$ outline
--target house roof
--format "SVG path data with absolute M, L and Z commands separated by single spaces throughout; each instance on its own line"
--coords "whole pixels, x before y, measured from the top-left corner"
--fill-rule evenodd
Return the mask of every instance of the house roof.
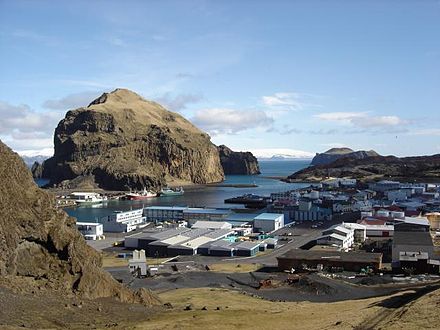
M 432 239 L 429 232 L 405 232 L 395 231 L 393 239 L 393 246 L 404 245 L 408 245 L 419 246 L 420 248 L 425 247 L 432 247 L 433 245 Z M 414 249 L 419 250 L 416 246 Z
M 261 220 L 274 221 L 280 218 L 281 217 L 283 217 L 283 214 L 275 213 L 261 213 L 261 214 L 255 217 L 254 220 Z
M 321 250 L 317 251 L 297 249 L 292 249 L 276 259 L 280 260 L 281 259 L 306 260 L 314 261 L 325 260 L 338 260 L 342 262 L 353 262 L 364 263 L 381 262 L 382 253 L 353 252 L 325 251 Z

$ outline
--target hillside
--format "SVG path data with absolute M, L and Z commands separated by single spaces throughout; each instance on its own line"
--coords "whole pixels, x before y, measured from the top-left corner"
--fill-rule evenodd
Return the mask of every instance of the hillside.
M 247 175 L 260 174 L 259 164 L 257 158 L 250 152 L 237 152 L 233 151 L 229 148 L 223 145 L 217 147 L 219 152 L 220 160 L 225 174 L 231 174 L 238 175 L 236 174 Z
M 54 197 L 36 186 L 28 169 L 21 158 L 0 141 L 0 203 L 0 243 L 0 285 L 24 293 L 44 291 L 53 292 L 68 296 L 75 295 L 90 299 L 109 297 L 113 297 L 125 302 L 150 304 L 159 302 L 145 290 L 136 294 L 115 281 L 110 274 L 101 269 L 101 257 L 97 252 L 88 246 L 80 233 L 76 230 L 74 218 L 69 218 L 65 212 L 56 208 Z
M 349 148 L 332 148 L 323 153 L 317 153 L 315 157 L 312 160 L 311 165 L 324 165 L 329 164 L 339 159 L 344 158 L 361 159 L 369 157 L 380 156 L 376 152 L 372 150 L 368 151 L 361 150 L 359 151 L 355 151 Z
M 400 158 L 392 156 L 376 156 L 359 159 L 347 158 L 342 158 L 326 165 L 322 165 L 312 166 L 299 171 L 289 176 L 287 180 L 294 181 L 319 181 L 329 177 L 345 177 L 358 179 L 362 181 L 370 181 L 384 179 L 410 181 L 440 182 L 440 154 L 430 156 L 408 157 Z
M 216 147 L 210 140 L 209 135 L 200 130 L 180 115 L 167 110 L 157 103 L 144 99 L 134 92 L 124 89 L 117 89 L 110 93 L 105 93 L 85 107 L 68 111 L 64 119 L 59 122 L 54 135 L 55 152 L 53 157 L 43 163 L 43 177 L 49 178 L 51 185 L 66 184 L 65 180 L 71 180 L 79 176 L 89 176 L 100 188 L 112 190 L 121 190 L 153 188 L 175 183 L 179 184 L 192 183 L 202 184 L 223 181 L 224 175 Z

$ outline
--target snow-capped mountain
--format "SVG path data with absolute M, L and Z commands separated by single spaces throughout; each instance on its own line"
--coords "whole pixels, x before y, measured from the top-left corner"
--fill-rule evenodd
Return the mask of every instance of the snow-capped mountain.
M 254 156 L 258 158 L 258 160 L 285 160 L 306 159 L 312 159 L 316 154 L 311 152 L 306 151 L 291 149 L 252 149 L 247 151 L 252 152 Z
M 30 167 L 36 162 L 42 163 L 45 160 L 53 156 L 54 151 L 53 148 L 43 148 L 45 149 L 35 150 L 29 150 L 17 151 L 17 152 L 22 158 L 27 166 Z

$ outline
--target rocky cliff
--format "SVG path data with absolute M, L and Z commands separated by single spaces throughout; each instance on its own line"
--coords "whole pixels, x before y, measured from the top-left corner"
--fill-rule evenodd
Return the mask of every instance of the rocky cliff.
M 157 188 L 166 184 L 205 183 L 219 182 L 225 179 L 216 147 L 210 140 L 210 136 L 197 128 L 179 114 L 168 111 L 157 103 L 145 100 L 137 94 L 125 89 L 117 89 L 110 93 L 105 93 L 86 107 L 68 111 L 64 119 L 60 121 L 55 131 L 54 138 L 55 152 L 53 157 L 44 162 L 43 177 L 50 179 L 51 186 L 67 180 L 71 180 L 79 176 L 90 176 L 100 188 L 111 190 L 121 190 L 149 188 Z
M 224 145 L 217 146 L 219 154 L 221 163 L 225 174 L 238 174 L 247 175 L 260 174 L 259 164 L 257 158 L 253 156 L 252 152 L 237 152 L 233 151 L 229 148 Z
M 145 290 L 135 293 L 124 287 L 113 279 L 111 275 L 101 269 L 101 257 L 97 252 L 88 246 L 80 233 L 76 230 L 75 219 L 68 217 L 65 212 L 56 208 L 54 197 L 36 186 L 28 169 L 18 155 L 13 152 L 0 141 L 0 215 L 0 284 L 22 290 L 46 289 L 67 294 L 75 294 L 87 298 L 116 297 L 122 301 L 150 304 L 158 303 L 155 297 Z
M 332 148 L 323 153 L 317 153 L 315 157 L 312 160 L 311 165 L 324 165 L 329 164 L 341 158 L 361 159 L 374 156 L 380 156 L 376 152 L 372 150 L 368 151 L 360 150 L 362 151 L 355 151 L 349 148 Z
M 371 181 L 383 179 L 409 181 L 436 182 L 440 182 L 440 154 L 431 156 L 409 157 L 401 158 L 390 156 L 376 156 L 359 159 L 351 158 L 342 158 L 337 160 L 332 163 L 325 165 L 312 166 L 299 171 L 288 177 L 288 180 L 295 181 L 317 181 L 322 180 L 328 177 L 345 177 L 358 179 L 362 181 Z

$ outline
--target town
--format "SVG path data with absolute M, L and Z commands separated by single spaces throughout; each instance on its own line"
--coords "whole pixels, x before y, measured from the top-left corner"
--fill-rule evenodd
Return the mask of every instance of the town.
M 330 272 L 337 270 L 359 273 L 380 274 L 384 272 L 409 276 L 416 274 L 439 274 L 440 258 L 437 246 L 440 241 L 440 208 L 439 185 L 420 183 L 403 183 L 392 181 L 381 181 L 369 184 L 362 184 L 352 179 L 329 179 L 320 183 L 296 190 L 273 193 L 269 196 L 248 195 L 239 197 L 240 202 L 248 205 L 247 209 L 224 209 L 171 206 L 151 206 L 125 212 L 114 212 L 96 222 L 78 222 L 77 227 L 93 247 L 101 250 L 118 251 L 118 256 L 132 256 L 131 250 L 140 250 L 146 258 L 168 258 L 172 263 L 180 260 L 189 261 L 193 257 L 203 256 L 205 263 L 228 261 L 248 257 L 247 262 L 262 261 L 265 266 L 277 267 L 280 272 L 295 272 L 312 269 Z M 145 264 L 142 268 L 144 276 L 149 267 Z M 248 204 L 249 200 L 259 200 L 257 204 Z

